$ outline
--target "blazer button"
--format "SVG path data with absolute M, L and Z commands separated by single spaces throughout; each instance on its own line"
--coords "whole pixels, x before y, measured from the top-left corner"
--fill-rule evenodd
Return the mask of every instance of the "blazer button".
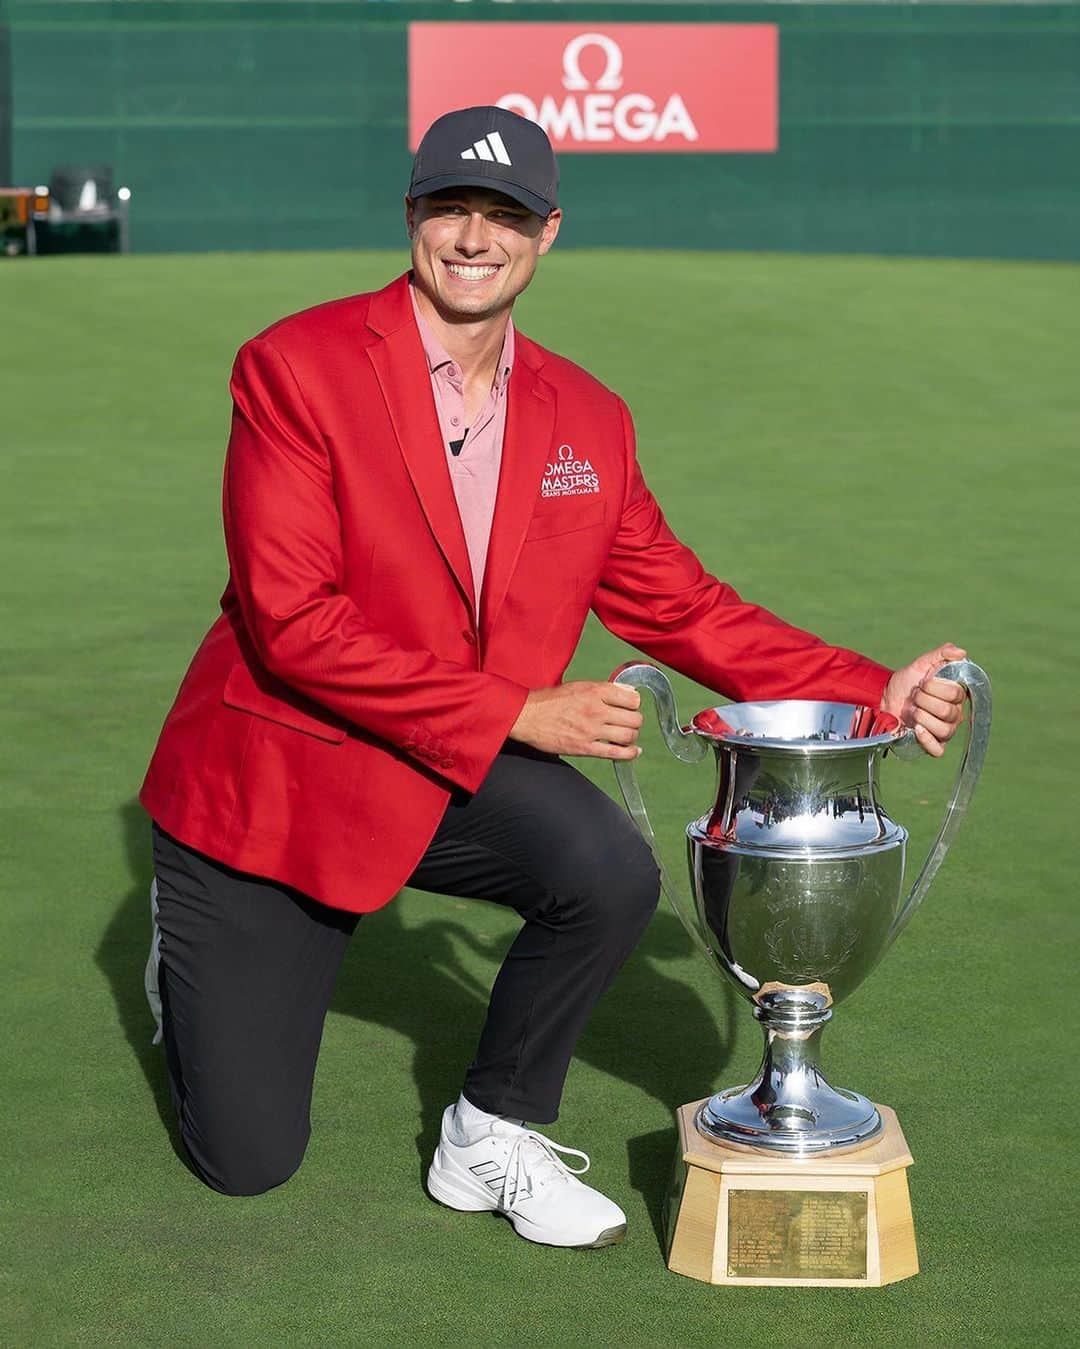
M 462 634 L 461 634 L 465 641 L 471 645 L 476 645 L 477 639 L 475 634 L 472 630 L 467 628 L 462 630 Z

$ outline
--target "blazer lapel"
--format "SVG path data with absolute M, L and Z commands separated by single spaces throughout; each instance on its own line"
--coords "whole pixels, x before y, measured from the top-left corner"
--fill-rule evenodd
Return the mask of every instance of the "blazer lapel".
M 507 418 L 496 502 L 486 564 L 480 615 L 482 632 L 486 636 L 492 629 L 511 580 L 529 523 L 538 501 L 545 467 L 550 451 L 556 411 L 555 392 L 528 362 L 528 353 L 520 353 L 525 340 L 518 333 L 519 357 L 509 381 Z
M 474 617 L 475 603 L 471 565 L 447 463 L 430 385 L 430 377 L 419 334 L 412 319 L 406 279 L 402 278 L 376 297 L 382 304 L 372 307 L 368 324 L 384 337 L 367 349 L 383 392 L 405 465 L 433 534 Z

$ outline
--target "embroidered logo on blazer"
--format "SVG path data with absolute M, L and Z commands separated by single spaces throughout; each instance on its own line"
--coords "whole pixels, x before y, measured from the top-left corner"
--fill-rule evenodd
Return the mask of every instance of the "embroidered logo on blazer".
M 541 487 L 541 497 L 574 496 L 598 493 L 600 489 L 600 477 L 587 457 L 579 457 L 570 445 L 564 443 L 558 447 L 554 460 L 546 464 Z

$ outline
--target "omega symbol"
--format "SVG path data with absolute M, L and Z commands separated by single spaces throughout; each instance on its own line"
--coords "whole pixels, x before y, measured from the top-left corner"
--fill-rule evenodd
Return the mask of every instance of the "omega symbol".
M 603 91 L 618 90 L 622 84 L 621 74 L 623 57 L 619 45 L 609 36 L 601 33 L 591 32 L 577 35 L 567 45 L 563 53 L 564 89 L 582 91 L 591 87 L 581 70 L 580 63 L 581 52 L 588 46 L 597 46 L 603 51 L 606 65 L 603 72 L 593 87 Z

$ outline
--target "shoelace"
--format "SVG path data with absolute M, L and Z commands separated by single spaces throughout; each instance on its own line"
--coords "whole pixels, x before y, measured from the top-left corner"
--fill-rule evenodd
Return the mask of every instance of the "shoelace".
M 584 1174 L 590 1167 L 590 1158 L 582 1151 L 560 1145 L 533 1130 L 526 1130 L 517 1137 L 508 1157 L 500 1199 L 501 1206 L 508 1210 L 520 1195 L 523 1172 L 528 1168 L 533 1177 L 563 1179 Z M 585 1164 L 578 1169 L 571 1167 L 559 1157 L 557 1153 L 572 1155 L 581 1159 Z M 542 1156 L 530 1164 L 526 1156 L 526 1145 L 532 1145 L 540 1150 Z M 529 1186 L 528 1193 L 533 1192 Z

